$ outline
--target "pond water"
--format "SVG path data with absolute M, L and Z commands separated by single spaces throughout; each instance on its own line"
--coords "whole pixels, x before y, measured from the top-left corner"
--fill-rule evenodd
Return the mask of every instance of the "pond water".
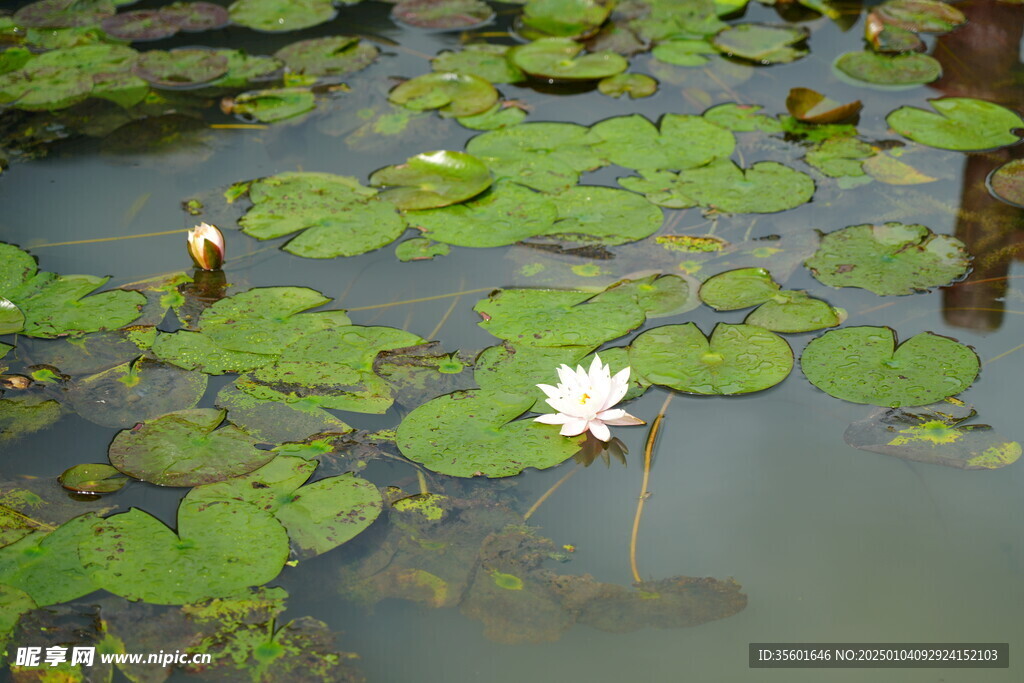
M 139 288 L 190 268 L 183 232 L 203 219 L 217 224 L 226 234 L 228 295 L 258 287 L 309 287 L 334 300 L 327 309 L 346 309 L 353 325 L 397 327 L 470 357 L 500 341 L 481 327 L 474 306 L 496 288 L 601 289 L 623 278 L 658 272 L 686 277 L 692 287 L 721 271 L 763 265 L 786 290 L 803 290 L 847 311 L 843 326 L 890 326 L 902 341 L 927 331 L 970 345 L 982 363 L 978 379 L 958 397 L 1008 441 L 1021 439 L 1019 388 L 1024 380 L 1024 226 L 1020 209 L 991 196 L 985 184 L 990 171 L 1021 155 L 1019 145 L 971 154 L 919 145 L 892 131 L 885 117 L 900 106 L 928 107 L 930 97 L 975 97 L 1024 113 L 1019 57 L 1024 11 L 1019 4 L 974 0 L 956 4 L 970 22 L 945 36 L 923 35 L 945 74 L 936 82 L 899 89 L 858 83 L 833 68 L 837 56 L 862 49 L 866 6 L 836 5 L 836 21 L 791 4 L 778 10 L 754 3 L 726 21 L 784 23 L 809 29 L 809 54 L 790 63 L 757 66 L 713 54 L 699 67 L 657 63 L 647 51 L 630 56 L 630 71 L 658 78 L 658 93 L 644 99 L 612 98 L 592 88 L 498 84 L 502 98 L 526 104 L 526 122 L 570 122 L 585 126 L 623 115 L 700 114 L 718 103 L 760 104 L 767 115 L 785 114 L 790 87 L 813 88 L 840 102 L 862 100 L 857 137 L 913 168 L 866 183 L 826 176 L 803 161 L 815 141 L 766 132 L 738 132 L 735 159 L 744 167 L 770 159 L 811 175 L 816 184 L 814 200 L 778 213 L 720 213 L 708 208 L 666 209 L 659 233 L 640 242 L 572 254 L 520 244 L 493 248 L 459 247 L 431 260 L 400 262 L 394 247 L 417 232 L 411 229 L 393 243 L 357 256 L 309 260 L 280 250 L 289 238 L 259 241 L 238 230 L 241 211 L 219 199 L 231 184 L 295 170 L 350 175 L 365 185 L 375 170 L 433 150 L 461 151 L 478 132 L 429 110 L 390 135 L 371 130 L 397 80 L 430 72 L 426 57 L 476 41 L 516 44 L 507 32 L 521 7 L 497 3 L 495 22 L 475 30 L 441 32 L 398 26 L 380 1 L 339 8 L 337 18 L 305 30 L 271 34 L 236 26 L 132 45 L 141 51 L 200 45 L 268 55 L 297 40 L 352 33 L 381 47 L 375 63 L 343 78 L 350 90 L 318 94 L 316 109 L 298 118 L 247 126 L 211 107 L 181 110 L 210 125 L 162 147 L 125 151 L 138 133 L 124 128 L 105 138 L 78 135 L 24 152 L 14 127 L 55 115 L 4 111 L 10 165 L 0 177 L 0 239 L 30 252 L 45 271 L 112 276 L 105 288 Z M 843 433 L 879 408 L 833 398 L 808 382 L 798 364 L 783 382 L 754 393 L 713 397 L 654 386 L 624 407 L 651 424 L 671 394 L 656 442 L 635 558 L 642 581 L 714 576 L 732 608 L 698 596 L 688 628 L 640 628 L 619 634 L 572 621 L 547 597 L 524 603 L 479 589 L 463 598 L 395 599 L 410 587 L 394 576 L 363 590 L 364 606 L 352 587 L 409 520 L 391 510 L 348 544 L 289 567 L 267 585 L 287 590 L 287 607 L 275 623 L 312 616 L 338 635 L 339 649 L 359 656 L 325 672 L 308 663 L 285 675 L 242 647 L 241 671 L 226 667 L 206 672 L 210 679 L 314 680 L 521 681 L 1019 681 L 1019 665 L 1004 669 L 750 669 L 748 643 L 1008 643 L 1013 659 L 1024 645 L 1024 481 L 1019 464 L 988 470 L 965 470 L 852 448 Z M 500 547 L 475 559 L 473 543 L 487 545 L 559 481 L 577 468 L 528 519 L 538 539 L 551 539 L 543 569 L 630 587 L 630 538 L 643 485 L 646 427 L 615 427 L 612 432 L 628 446 L 627 463 L 579 468 L 572 462 L 507 478 L 457 478 L 416 469 L 393 450 L 325 460 L 319 477 L 353 470 L 395 499 L 427 489 L 460 502 L 464 527 L 436 527 L 428 539 L 409 532 L 422 549 L 470 538 L 461 560 L 499 579 L 528 561 L 500 565 Z M 857 287 L 826 287 L 801 264 L 815 252 L 815 233 L 889 221 L 919 225 L 963 241 L 974 260 L 966 280 L 904 296 L 882 296 Z M 57 489 L 56 476 L 79 463 L 104 463 L 119 428 L 94 424 L 68 404 L 50 425 L 22 436 L 6 415 L 0 446 L 4 491 L 30 481 Z M 101 503 L 143 510 L 174 528 L 178 503 L 189 489 L 133 481 Z M 671 317 L 653 319 L 604 347 L 624 346 L 646 329 L 692 322 L 708 334 L 716 323 L 742 323 L 750 309 L 718 312 L 703 304 Z M 662 235 L 713 236 L 741 247 L 716 259 L 651 245 Z M 7 335 L 9 372 L 24 374 L 60 342 Z M 358 430 L 393 430 L 417 403 L 376 414 L 329 410 Z M 583 184 L 611 186 L 634 171 L 613 164 L 581 176 Z M 210 409 L 238 373 L 212 375 L 197 407 Z M 172 624 L 147 633 L 146 652 L 180 647 Z M 591 624 L 627 620 L 610 599 L 591 609 Z M 116 680 L 163 680 L 153 666 L 112 673 Z M 76 599 L 79 612 L 117 602 L 102 590 Z M 820 330 L 784 335 L 797 359 Z M 38 384 L 24 391 L 64 397 L 83 376 L 74 374 L 64 390 Z M 197 217 L 181 209 L 193 197 L 207 205 Z M 223 633 L 204 644 L 218 653 L 231 638 Z M 18 560 L 0 557 L 3 576 L 13 576 Z M 539 592 L 539 578 L 505 591 Z M 8 645 L 35 644 L 21 627 Z M 172 314 L 159 323 L 162 335 L 178 328 Z M 747 604 L 726 589 L 730 578 L 740 585 Z M 410 553 L 407 566 L 433 567 Z M 762 199 L 793 194 L 785 185 Z M 932 180 L 908 185 L 915 172 Z

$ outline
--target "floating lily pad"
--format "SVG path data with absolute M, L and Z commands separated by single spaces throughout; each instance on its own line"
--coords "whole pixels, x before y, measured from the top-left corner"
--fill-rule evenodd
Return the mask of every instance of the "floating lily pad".
M 770 133 L 782 133 L 782 126 L 778 120 L 760 113 L 762 107 L 758 105 L 742 105 L 735 103 L 725 103 L 710 108 L 702 115 L 704 119 L 728 130 L 739 132 L 747 132 L 760 131 Z
M 954 237 L 934 234 L 926 226 L 886 223 L 882 225 L 863 225 L 851 226 L 822 236 L 818 250 L 805 264 L 819 281 L 834 287 L 860 287 L 881 295 L 905 295 L 948 284 L 964 275 L 969 267 L 970 257 L 963 243 Z
M 708 58 L 704 55 L 715 54 L 719 51 L 706 40 L 686 39 L 674 39 L 659 43 L 652 49 L 652 55 L 657 59 L 663 62 L 679 66 L 698 66 L 708 63 Z
M 891 455 L 902 459 L 974 470 L 989 470 L 999 468 L 1017 462 L 1022 452 L 1021 445 L 994 432 L 988 424 L 962 424 L 975 417 L 976 412 L 955 398 L 947 401 L 915 408 L 891 408 L 877 411 L 863 420 L 851 423 L 844 434 L 846 443 L 858 449 Z
M 281 455 L 248 475 L 198 487 L 189 492 L 184 500 L 196 502 L 224 500 L 243 501 L 273 514 L 287 531 L 296 558 L 302 560 L 322 554 L 352 539 L 372 524 L 382 509 L 382 498 L 375 485 L 352 474 L 321 479 L 311 484 L 303 485 L 312 475 L 317 463 L 299 457 Z
M 117 508 L 97 498 L 73 500 L 53 477 L 0 482 L 0 546 L 6 546 L 23 537 L 34 532 L 47 533 L 87 511 L 101 516 Z
M 971 98 L 952 97 L 928 100 L 938 114 L 906 105 L 890 113 L 886 118 L 888 125 L 898 133 L 919 143 L 942 149 L 961 151 L 977 151 L 993 149 L 1017 143 L 1020 138 L 1013 130 L 1024 127 L 1024 120 L 1014 111 L 987 101 Z
M 628 94 L 631 99 L 644 98 L 652 95 L 657 91 L 658 81 L 644 74 L 631 74 L 618 74 L 601 80 L 598 84 L 598 88 L 601 93 L 616 98 L 620 97 L 624 94 Z
M 512 244 L 531 237 L 552 232 L 558 215 L 555 201 L 549 197 L 509 181 L 499 181 L 481 196 L 458 205 L 415 212 L 408 215 L 408 222 L 424 231 L 431 239 L 448 244 L 469 247 L 494 247 Z
M 25 321 L 25 316 L 14 303 L 5 298 L 0 297 L 0 334 L 10 334 L 15 333 L 23 329 Z
M 475 136 L 467 143 L 466 151 L 483 160 L 498 178 L 506 178 L 523 185 L 546 192 L 558 192 L 576 185 L 580 172 L 598 168 L 606 163 L 593 149 L 587 128 L 576 124 L 538 122 L 524 124 Z
M 458 203 L 474 197 L 488 188 L 492 182 L 491 172 L 484 163 L 469 153 L 442 151 L 422 153 L 410 158 L 403 164 L 377 170 L 370 177 L 370 185 L 386 187 L 380 194 L 381 199 L 392 203 L 404 210 L 436 208 Z
M 518 125 L 526 116 L 527 112 L 519 106 L 506 102 L 498 102 L 490 109 L 480 114 L 458 117 L 457 120 L 461 126 L 474 130 L 494 130 Z
M 453 117 L 467 116 L 482 113 L 491 108 L 498 101 L 498 94 L 492 85 L 481 77 L 466 73 L 442 72 L 432 72 L 411 79 L 400 84 L 389 93 L 389 100 L 394 103 L 416 111 L 439 109 L 442 116 Z
M 229 7 L 230 18 L 236 24 L 260 31 L 273 32 L 293 31 L 311 27 L 330 21 L 337 13 L 330 0 L 236 0 Z
M 884 20 L 901 28 L 916 32 L 945 33 L 967 22 L 966 18 L 960 10 L 941 0 L 888 0 L 874 9 Z
M 647 318 L 667 317 L 680 314 L 697 307 L 700 303 L 686 279 L 677 275 L 668 275 L 652 275 L 642 278 L 621 280 L 611 285 L 591 299 L 591 303 L 608 302 L 634 303 L 643 309 Z
M 170 412 L 194 407 L 206 391 L 207 375 L 197 372 L 190 372 L 175 366 L 141 357 L 96 374 L 75 381 L 65 395 L 68 403 L 85 419 L 103 426 L 125 428 Z
M 138 479 L 163 486 L 194 486 L 248 473 L 261 466 L 275 456 L 272 452 L 255 448 L 256 440 L 233 425 L 217 428 L 224 419 L 225 411 L 213 409 L 194 409 L 174 412 L 144 423 L 139 427 L 119 432 L 111 444 L 108 453 L 111 463 L 120 471 Z
M 525 45 L 514 47 L 508 54 L 514 65 L 531 76 L 564 81 L 589 80 L 597 80 L 609 77 L 625 71 L 629 65 L 627 60 L 614 52 L 602 51 L 579 56 L 584 47 L 570 38 L 541 38 Z
M 197 32 L 221 28 L 230 23 L 230 16 L 228 10 L 218 5 L 207 2 L 177 2 L 160 9 L 160 13 L 168 20 L 176 24 L 182 32 Z
M 561 37 L 572 38 L 592 34 L 607 18 L 612 8 L 595 0 L 528 0 L 523 9 L 521 19 L 526 37 Z
M 876 52 L 887 53 L 922 52 L 926 50 L 926 45 L 916 32 L 895 25 L 883 19 L 877 9 L 869 12 L 865 20 L 865 37 Z
M 225 74 L 228 70 L 228 61 L 225 56 L 214 51 L 198 49 L 179 49 L 170 51 L 151 50 L 141 54 L 134 68 L 134 73 L 156 87 L 182 88 L 193 87 L 207 83 Z
M 426 238 L 413 238 L 400 243 L 396 248 L 395 253 L 398 260 L 404 262 L 426 260 L 431 260 L 439 256 L 447 256 L 450 252 L 450 247 L 446 244 L 434 242 Z
M 994 170 L 987 179 L 987 184 L 991 193 L 999 199 L 1014 206 L 1024 207 L 1024 160 L 1016 159 L 1008 162 Z M 4 319 L 1 312 L 0 313 L 0 320 Z M 5 328 L 0 322 L 0 329 Z M 15 320 L 12 325 L 18 324 Z
M 474 379 L 482 389 L 523 396 L 532 396 L 535 403 L 530 409 L 545 413 L 550 410 L 545 403 L 546 395 L 535 386 L 540 383 L 551 383 L 556 369 L 563 364 L 574 367 L 582 362 L 592 348 L 588 346 L 574 346 L 542 347 L 526 345 L 513 345 L 505 341 L 503 344 L 484 349 L 476 359 Z
M 643 239 L 655 233 L 662 225 L 664 218 L 662 211 L 637 194 L 618 189 L 599 186 L 575 186 L 555 197 L 558 216 L 553 232 L 566 240 L 607 245 L 618 245 Z
M 282 443 L 290 441 L 301 441 L 313 435 L 324 433 L 344 434 L 353 431 L 352 427 L 320 407 L 306 402 L 285 403 L 277 401 L 264 401 L 240 390 L 233 385 L 227 385 L 218 392 L 216 399 L 217 407 L 228 410 L 228 420 L 256 438 L 269 443 Z
M 91 26 L 98 23 L 104 18 L 116 13 L 116 3 L 111 0 L 39 0 L 17 10 L 13 18 L 17 25 L 27 27 L 55 28 Z
M 186 502 L 179 505 L 176 534 L 157 519 L 138 509 L 109 517 L 95 524 L 90 535 L 81 541 L 78 552 L 89 574 L 99 587 L 126 598 L 156 604 L 181 604 L 234 595 L 250 587 L 264 584 L 277 577 L 288 558 L 288 539 L 284 528 L 271 514 L 248 503 L 233 501 Z
M 667 114 L 660 121 L 660 129 L 642 116 L 634 115 L 611 118 L 597 123 L 590 129 L 595 151 L 617 165 L 635 169 L 684 169 L 702 166 L 719 157 L 727 157 L 734 151 L 735 139 L 731 132 L 699 116 Z
M 624 187 L 642 193 L 653 203 L 670 208 L 684 208 L 700 206 L 726 213 L 772 213 L 790 209 L 810 201 L 815 189 L 813 180 L 806 174 L 775 162 L 757 162 L 745 171 L 729 160 L 719 160 L 699 168 L 685 170 L 677 174 L 665 171 L 641 171 L 642 177 L 621 178 L 618 182 Z
M 587 292 L 529 289 L 499 289 L 473 307 L 484 319 L 479 325 L 489 333 L 518 345 L 546 346 L 587 346 L 593 348 L 603 343 L 624 335 L 642 324 L 645 318 L 643 308 L 631 301 L 584 303 L 593 296 Z
M 876 152 L 871 145 L 855 138 L 849 137 L 837 137 L 826 139 L 816 145 L 807 152 L 805 161 L 826 176 L 834 178 L 855 177 L 863 177 L 865 173 L 863 166 L 864 161 L 874 156 Z
M 59 482 L 64 488 L 74 492 L 86 494 L 98 494 L 111 493 L 119 490 L 128 482 L 128 478 L 112 466 L 105 464 L 83 464 L 71 467 L 60 475 Z
M 70 601 L 94 591 L 99 587 L 94 583 L 85 570 L 77 552 L 80 542 L 88 540 L 92 534 L 92 525 L 98 520 L 93 512 L 73 518 L 48 533 L 33 532 L 0 550 L 0 584 L 20 589 L 29 595 L 37 605 L 44 606 Z
M 289 119 L 313 110 L 316 105 L 316 98 L 311 90 L 303 88 L 280 88 L 274 89 L 244 92 L 230 100 L 230 113 L 241 115 L 247 119 L 268 123 Z
M 85 100 L 93 88 L 92 78 L 76 69 L 68 66 L 42 66 L 26 70 L 13 72 L 0 76 L 0 102 L 13 104 L 16 108 L 31 111 L 57 110 L 66 108 Z
M 758 306 L 745 320 L 745 324 L 758 326 L 777 332 L 790 333 L 810 331 L 839 325 L 845 317 L 842 311 L 833 308 L 820 299 L 809 297 L 805 292 L 782 290 L 767 270 L 760 268 L 746 268 L 724 272 L 710 278 L 701 286 L 700 297 L 707 304 L 717 310 L 733 310 Z
M 275 57 L 286 64 L 290 72 L 314 76 L 341 76 L 361 70 L 374 62 L 379 54 L 379 50 L 373 45 L 354 36 L 329 36 L 300 41 L 283 47 L 275 53 Z
M 514 66 L 506 57 L 509 46 L 486 43 L 471 43 L 456 52 L 444 50 L 431 60 L 433 71 L 476 75 L 491 83 L 516 83 L 522 81 L 525 77 L 521 70 Z
M 145 302 L 145 297 L 137 292 L 118 290 L 89 295 L 104 284 L 107 278 L 84 275 L 61 276 L 43 271 L 38 272 L 34 258 L 12 245 L 0 244 L 0 257 L 5 263 L 0 269 L 0 296 L 13 303 L 26 316 L 21 335 L 48 338 L 113 329 L 129 324 L 138 317 L 140 308 Z
M 835 66 L 838 70 L 856 80 L 868 83 L 883 85 L 913 85 L 929 83 L 942 77 L 942 65 L 931 56 L 915 53 L 889 55 L 870 51 L 844 53 L 837 58 Z
M 473 379 L 474 361 L 475 352 L 446 352 L 437 341 L 408 347 L 381 351 L 373 361 L 373 372 L 388 382 L 397 402 L 408 409 L 416 407 L 438 396 L 457 390 L 473 388 L 477 386 Z
M 127 46 L 114 44 L 95 44 L 57 49 L 37 56 L 25 71 L 46 67 L 73 67 L 81 72 L 92 76 L 130 70 L 139 58 L 139 52 Z
M 648 330 L 634 339 L 629 348 L 630 365 L 647 381 L 683 392 L 701 394 L 739 394 L 763 390 L 778 384 L 789 375 L 793 364 L 793 353 L 786 341 L 772 332 L 756 326 L 719 323 L 715 327 L 709 340 L 692 322 L 681 325 L 669 325 Z
M 284 65 L 281 61 L 273 57 L 257 55 L 249 55 L 240 50 L 219 50 L 218 53 L 226 58 L 228 63 L 228 69 L 225 74 L 207 84 L 201 92 L 205 93 L 211 91 L 216 93 L 217 89 L 234 89 L 247 87 L 251 84 L 264 82 L 278 78 Z
M 808 88 L 792 88 L 787 96 L 786 103 L 787 111 L 800 121 L 811 123 L 838 123 L 853 117 L 859 113 L 863 106 L 859 100 L 844 104 L 835 101 L 818 92 Z
M 489 23 L 494 18 L 494 10 L 487 4 L 478 0 L 403 0 L 393 7 L 391 15 L 393 19 L 403 24 L 419 28 L 454 30 L 473 28 Z
M 981 363 L 974 351 L 952 339 L 927 332 L 919 334 L 897 346 L 895 332 L 889 328 L 863 326 L 830 331 L 810 342 L 801 356 L 801 368 L 810 382 L 829 395 L 852 402 L 891 407 L 926 405 L 955 395 L 967 389 L 975 381 Z
M 804 48 L 796 46 L 808 39 L 810 33 L 806 28 L 781 25 L 773 25 L 749 23 L 741 23 L 727 27 L 715 35 L 711 40 L 712 45 L 724 54 L 762 64 L 788 63 L 805 56 L 808 51 Z
M 115 38 L 128 41 L 148 41 L 164 39 L 174 35 L 180 30 L 180 25 L 169 17 L 159 10 L 140 10 L 121 13 L 104 19 L 101 24 L 102 29 L 109 35 Z
M 397 443 L 403 455 L 435 472 L 458 477 L 486 476 L 491 478 L 517 475 L 529 467 L 544 469 L 561 463 L 574 455 L 583 437 L 561 437 L 556 427 L 527 420 L 511 421 L 533 406 L 534 398 L 494 391 L 477 390 L 456 392 L 435 399 L 415 409 L 400 424 L 397 431 Z
M 872 156 L 863 162 L 863 171 L 874 179 L 887 184 L 896 185 L 913 185 L 934 182 L 937 178 L 924 174 L 912 166 L 898 159 L 900 148 L 887 151 L 879 150 Z

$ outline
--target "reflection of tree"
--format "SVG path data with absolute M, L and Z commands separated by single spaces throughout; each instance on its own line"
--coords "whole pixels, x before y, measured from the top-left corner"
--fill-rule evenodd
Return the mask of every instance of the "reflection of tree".
M 1024 157 L 1024 148 L 1019 145 L 988 153 L 967 155 L 965 163 L 962 194 L 955 235 L 965 243 L 975 258 L 971 275 L 963 282 L 944 290 L 944 312 L 946 321 L 953 325 L 980 330 L 994 330 L 1001 326 L 1009 267 L 1014 257 L 1024 260 L 1024 212 L 993 198 L 984 184 L 989 173 L 1011 159 Z M 1019 46 L 1024 30 L 1024 15 L 1018 5 L 994 0 L 972 0 L 956 5 L 969 18 L 966 25 L 938 39 L 933 56 L 941 62 L 944 76 L 932 86 L 946 96 L 973 97 L 995 102 L 1019 111 L 1024 103 L 1024 89 L 1017 77 L 1020 71 Z

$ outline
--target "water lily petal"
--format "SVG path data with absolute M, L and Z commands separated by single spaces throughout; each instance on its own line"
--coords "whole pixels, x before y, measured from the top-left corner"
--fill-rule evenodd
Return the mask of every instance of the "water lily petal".
M 560 387 L 564 386 L 565 387 L 574 386 L 577 382 L 577 375 L 568 365 L 564 364 L 557 369 L 560 383 Z
M 605 410 L 597 415 L 598 419 L 607 424 L 614 425 L 634 425 L 645 424 L 644 421 L 631 415 L 620 409 Z
M 559 413 L 550 413 L 548 414 L 544 414 L 534 418 L 534 422 L 539 422 L 545 424 L 565 424 L 570 421 L 575 420 L 575 418 Z
M 548 398 L 556 398 L 563 395 L 563 391 L 561 387 L 555 387 L 550 385 L 544 384 L 537 384 L 536 386 L 542 390 Z
M 606 425 L 600 420 L 594 420 L 589 423 L 589 430 L 594 437 L 602 441 L 607 442 L 611 437 L 610 431 Z
M 552 408 L 558 412 L 578 418 L 583 418 L 587 407 L 581 405 L 578 399 L 575 400 L 567 397 L 547 398 L 546 403 Z
M 576 420 L 567 421 L 560 430 L 560 434 L 564 436 L 575 436 L 583 433 L 588 427 L 588 422 L 583 419 L 574 419 Z

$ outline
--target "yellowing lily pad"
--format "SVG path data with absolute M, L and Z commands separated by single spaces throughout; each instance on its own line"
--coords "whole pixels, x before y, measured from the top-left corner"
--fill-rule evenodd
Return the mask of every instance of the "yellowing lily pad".
M 1017 143 L 1021 137 L 1013 131 L 1024 127 L 1024 121 L 1016 112 L 991 102 L 962 96 L 928 100 L 938 114 L 909 106 L 900 107 L 886 116 L 886 122 L 896 132 L 922 144 L 943 149 L 962 151 L 979 151 L 993 149 Z
M 858 100 L 845 104 L 833 100 L 818 92 L 808 88 L 792 88 L 787 96 L 786 103 L 787 110 L 798 120 L 810 123 L 837 123 L 851 118 L 859 113 L 862 108 L 862 103 Z
M 973 383 L 979 371 L 980 363 L 974 351 L 952 339 L 927 332 L 919 334 L 897 346 L 895 332 L 889 328 L 863 326 L 829 331 L 809 343 L 801 356 L 801 368 L 810 382 L 829 395 L 852 402 L 891 407 L 927 405 L 962 392 Z
M 756 326 L 718 323 L 708 339 L 692 322 L 681 325 L 669 325 L 648 330 L 634 339 L 629 348 L 629 363 L 646 381 L 687 393 L 732 395 L 763 390 L 779 383 L 789 375 L 793 364 L 792 351 L 786 341 L 774 333 Z
M 987 184 L 991 193 L 999 199 L 1014 206 L 1024 207 L 1024 160 L 1016 159 L 1004 164 L 993 171 L 987 179 Z
M 492 182 L 491 172 L 484 163 L 470 154 L 442 150 L 419 154 L 408 159 L 404 164 L 386 167 L 373 173 L 370 178 L 370 185 L 386 188 L 379 195 L 381 199 L 392 203 L 404 210 L 435 208 L 458 203 L 474 197 L 488 188 Z

